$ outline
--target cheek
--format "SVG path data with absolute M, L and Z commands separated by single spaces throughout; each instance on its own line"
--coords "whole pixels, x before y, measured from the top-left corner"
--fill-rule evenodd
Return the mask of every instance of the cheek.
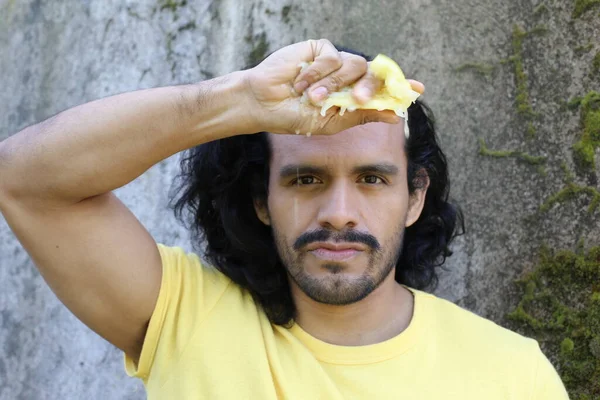
M 272 223 L 277 229 L 288 237 L 297 237 L 307 229 L 311 223 L 311 207 L 302 200 L 301 196 L 286 192 L 283 188 L 275 188 L 269 194 L 268 202 L 269 214 Z
M 362 215 L 368 228 L 373 232 L 385 233 L 398 228 L 398 224 L 404 221 L 406 217 L 408 209 L 408 200 L 405 194 L 398 190 L 387 193 L 380 196 L 366 197 L 362 203 Z

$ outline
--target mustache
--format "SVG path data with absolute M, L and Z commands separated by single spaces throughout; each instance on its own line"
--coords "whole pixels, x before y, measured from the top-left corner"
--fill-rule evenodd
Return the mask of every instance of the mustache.
M 316 229 L 318 230 L 309 231 L 304 233 L 297 238 L 293 245 L 293 249 L 297 251 L 314 242 L 320 242 L 331 241 L 336 243 L 340 242 L 357 243 L 362 243 L 376 251 L 380 250 L 381 246 L 378 240 L 373 235 L 366 233 L 353 230 L 349 230 L 341 232 L 334 232 L 324 229 Z

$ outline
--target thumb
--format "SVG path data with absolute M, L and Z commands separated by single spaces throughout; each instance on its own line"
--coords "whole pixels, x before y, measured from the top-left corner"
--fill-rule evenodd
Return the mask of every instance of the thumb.
M 354 126 L 366 124 L 366 123 L 381 122 L 392 124 L 396 124 L 402 121 L 402 119 L 392 111 L 388 110 L 379 111 L 367 109 L 359 109 L 352 112 L 347 112 L 342 116 L 337 115 L 338 123 L 336 125 L 337 131 L 348 129 Z
M 359 125 L 376 122 L 382 122 L 392 124 L 396 124 L 402 121 L 402 119 L 392 111 L 388 110 L 379 111 L 368 109 L 359 109 L 352 112 L 346 112 L 342 115 L 330 108 L 327 112 L 329 118 L 323 129 L 325 134 L 334 134 L 353 127 Z

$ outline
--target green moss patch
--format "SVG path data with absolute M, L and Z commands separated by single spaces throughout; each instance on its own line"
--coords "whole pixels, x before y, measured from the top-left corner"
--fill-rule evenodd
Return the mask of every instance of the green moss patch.
M 576 53 L 586 53 L 593 49 L 593 43 L 586 43 L 588 44 L 578 46 L 574 49 Z
M 596 74 L 600 72 L 600 52 L 597 52 L 592 62 L 592 71 L 595 75 Z
M 455 72 L 466 72 L 471 71 L 479 74 L 483 76 L 487 76 L 492 74 L 494 70 L 494 66 L 486 63 L 467 62 L 467 63 L 462 64 L 455 68 Z
M 600 397 L 600 247 L 595 247 L 586 252 L 581 248 L 576 252 L 563 250 L 553 253 L 547 247 L 542 248 L 539 263 L 531 272 L 517 281 L 522 297 L 517 307 L 507 317 L 511 327 L 527 336 L 535 338 L 555 365 L 573 400 L 596 399 Z
M 564 162 L 565 161 L 561 162 L 560 166 L 563 171 L 564 175 L 564 182 L 568 184 L 573 182 L 575 178 L 574 175 L 568 167 L 566 163 Z
M 518 114 L 528 119 L 536 116 L 536 114 L 533 110 L 531 105 L 527 88 L 527 78 L 524 71 L 523 62 L 523 39 L 528 35 L 525 31 L 515 24 L 513 28 L 512 41 L 512 45 L 513 55 L 509 58 L 514 63 L 516 87 L 516 97 L 515 101 Z
M 540 24 L 529 30 L 528 34 L 537 34 L 541 35 L 546 34 L 549 30 L 546 24 Z
M 574 97 L 573 99 L 569 100 L 567 104 L 567 108 L 571 110 L 575 110 L 579 108 L 583 99 L 582 97 Z
M 281 11 L 281 17 L 284 23 L 288 24 L 290 21 L 290 17 L 289 15 L 292 8 L 290 5 L 287 5 L 283 7 Z
M 574 144 L 572 148 L 575 162 L 579 167 L 589 169 L 595 169 L 594 157 L 596 148 L 600 147 L 600 93 L 591 90 L 581 101 L 581 117 L 583 128 L 583 132 L 579 141 Z
M 583 14 L 589 10 L 595 7 L 600 6 L 600 0 L 576 0 L 574 9 L 572 15 L 573 18 L 578 18 Z
M 575 198 L 581 194 L 586 194 L 592 198 L 588 207 L 588 213 L 592 214 L 596 209 L 600 203 L 600 192 L 595 188 L 591 186 L 582 186 L 569 182 L 565 187 L 558 192 L 548 198 L 540 207 L 540 212 L 547 212 L 555 203 L 562 203 Z
M 246 41 L 253 47 L 248 55 L 247 60 L 248 65 L 254 66 L 259 64 L 267 55 L 269 50 L 269 44 L 266 37 L 266 33 L 264 32 L 254 36 L 246 37 Z
M 540 4 L 534 8 L 533 13 L 533 15 L 537 16 L 543 13 L 548 12 L 548 10 L 547 6 L 543 3 Z
M 532 122 L 530 120 L 527 125 L 527 129 L 526 131 L 527 137 L 531 139 L 531 138 L 535 137 L 536 133 L 536 129 Z
M 532 165 L 540 165 L 546 162 L 546 157 L 542 156 L 533 156 L 527 153 L 521 151 L 513 150 L 492 150 L 488 149 L 484 140 L 479 138 L 480 149 L 479 150 L 479 154 L 485 156 L 497 158 L 506 158 L 510 157 L 515 158 Z
M 176 1 L 174 0 L 161 0 L 159 4 L 160 6 L 160 11 L 167 10 L 171 10 L 169 11 L 173 12 L 177 11 L 177 8 L 182 7 L 187 5 L 187 0 Z

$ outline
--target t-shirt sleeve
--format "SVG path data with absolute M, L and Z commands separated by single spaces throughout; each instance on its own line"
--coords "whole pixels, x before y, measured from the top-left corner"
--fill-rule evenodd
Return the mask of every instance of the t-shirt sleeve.
M 155 307 L 149 323 L 138 364 L 125 354 L 125 369 L 129 376 L 141 378 L 146 381 L 151 373 L 161 375 L 169 372 L 169 366 L 179 358 L 197 328 L 202 322 L 223 294 L 231 281 L 224 275 L 215 269 L 203 264 L 195 253 L 186 253 L 181 247 L 169 247 L 158 243 L 158 247 L 162 261 L 162 278 L 159 293 Z
M 554 367 L 545 355 L 544 355 L 536 341 L 537 357 L 537 366 L 533 386 L 532 400 L 570 400 L 563 382 L 562 381 Z

